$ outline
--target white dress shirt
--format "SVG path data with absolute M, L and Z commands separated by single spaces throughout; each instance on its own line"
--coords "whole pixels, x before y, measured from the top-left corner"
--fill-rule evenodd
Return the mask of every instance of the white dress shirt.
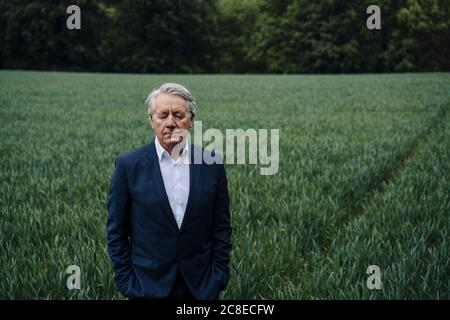
M 177 224 L 180 229 L 181 227 L 187 204 L 190 188 L 190 178 L 189 165 L 190 161 L 189 154 L 189 140 L 186 144 L 180 157 L 175 161 L 165 149 L 161 145 L 156 136 L 155 141 L 156 151 L 158 156 L 161 173 L 163 179 L 164 185 L 169 202 Z

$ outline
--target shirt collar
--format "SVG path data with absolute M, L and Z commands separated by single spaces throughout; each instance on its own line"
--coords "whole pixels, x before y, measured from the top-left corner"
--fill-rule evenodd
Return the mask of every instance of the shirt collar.
M 180 157 L 176 162 L 170 155 L 161 145 L 157 137 L 155 137 L 155 145 L 157 154 L 159 161 L 161 161 L 164 155 L 166 157 L 175 163 L 179 161 L 181 160 L 179 159 L 188 159 L 189 150 L 188 145 L 189 147 L 189 140 L 187 140 Z

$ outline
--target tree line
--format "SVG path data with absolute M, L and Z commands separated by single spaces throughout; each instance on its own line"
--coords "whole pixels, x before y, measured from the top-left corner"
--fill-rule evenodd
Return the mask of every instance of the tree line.
M 450 0 L 376 0 L 316 0 L 98 0 L 59 1 L 55 0 L 0 0 L 0 67 L 4 69 L 63 70 L 76 71 L 152 73 L 346 73 L 450 71 Z M 73 3 L 81 8 L 81 30 L 68 30 L 66 26 L 67 15 L 66 8 Z M 368 30 L 366 7 L 376 3 L 381 9 L 381 30 Z

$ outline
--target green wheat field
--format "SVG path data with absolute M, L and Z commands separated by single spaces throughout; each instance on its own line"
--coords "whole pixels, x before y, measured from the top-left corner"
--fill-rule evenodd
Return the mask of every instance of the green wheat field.
M 123 299 L 114 286 L 111 264 L 106 252 L 107 194 L 116 156 L 150 142 L 153 136 L 143 103 L 150 90 L 166 82 L 178 82 L 187 86 L 196 98 L 198 106 L 197 120 L 203 120 L 203 131 L 209 128 L 280 129 L 280 166 L 277 175 L 260 176 L 260 165 L 226 165 L 230 193 L 233 236 L 230 283 L 220 297 L 227 299 L 449 299 L 450 271 L 450 74 L 311 75 L 140 75 L 10 71 L 1 70 L 0 78 L 0 299 Z M 369 265 L 379 265 L 381 272 L 381 290 L 369 290 L 366 283 L 369 276 L 366 272 Z M 81 270 L 81 290 L 67 290 L 68 265 L 78 265 Z

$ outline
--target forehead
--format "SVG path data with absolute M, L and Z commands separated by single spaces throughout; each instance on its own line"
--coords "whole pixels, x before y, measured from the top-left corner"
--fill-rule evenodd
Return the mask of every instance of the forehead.
M 184 111 L 187 109 L 187 103 L 185 99 L 178 95 L 172 95 L 164 93 L 162 93 L 156 97 L 155 102 L 155 111 L 156 109 L 163 110 L 170 110 L 168 109 Z

